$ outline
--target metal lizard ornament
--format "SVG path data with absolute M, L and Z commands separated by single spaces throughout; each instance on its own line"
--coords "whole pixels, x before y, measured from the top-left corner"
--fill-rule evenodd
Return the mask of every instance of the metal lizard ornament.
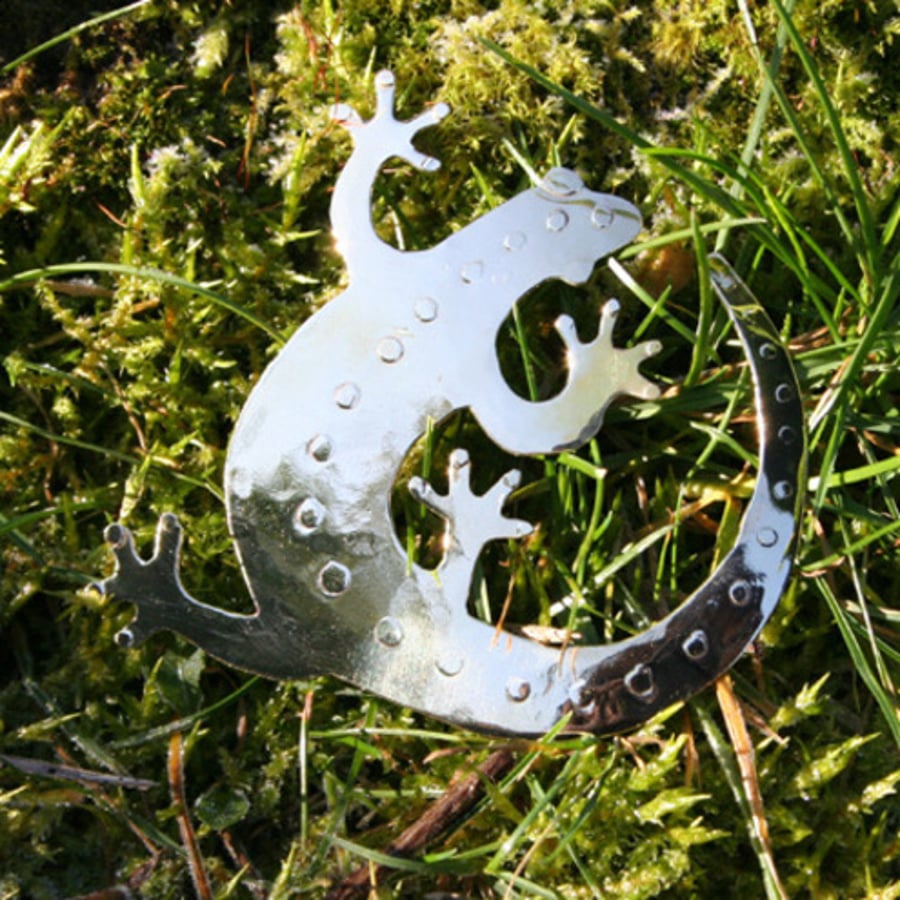
M 129 529 L 114 523 L 105 532 L 117 565 L 99 589 L 137 606 L 137 616 L 116 638 L 122 646 L 133 647 L 158 630 L 173 629 L 228 664 L 281 680 L 325 673 L 444 720 L 493 733 L 542 734 L 569 713 L 569 728 L 604 734 L 636 725 L 666 706 L 697 692 L 732 665 L 770 616 L 788 579 L 805 440 L 798 388 L 791 362 L 765 312 L 723 259 L 711 259 L 713 285 L 734 323 L 753 376 L 761 447 L 757 483 L 734 548 L 709 579 L 678 609 L 639 635 L 611 645 L 551 647 L 512 633 L 495 642 L 495 628 L 465 610 L 475 562 L 486 541 L 527 536 L 530 524 L 504 515 L 501 508 L 521 476 L 511 470 L 481 497 L 470 491 L 468 454 L 459 449 L 450 456 L 449 492 L 443 496 L 418 477 L 408 484 L 414 496 L 446 519 L 446 553 L 436 573 L 411 565 L 396 535 L 389 504 L 399 466 L 429 425 L 466 406 L 497 445 L 514 454 L 548 453 L 582 445 L 598 431 L 608 404 L 619 394 L 654 399 L 658 389 L 638 373 L 639 364 L 660 349 L 655 341 L 620 350 L 611 341 L 619 304 L 612 300 L 602 308 L 597 339 L 583 344 L 568 316 L 555 322 L 567 350 L 568 382 L 558 395 L 543 402 L 527 402 L 507 387 L 495 352 L 495 335 L 517 298 L 545 279 L 585 282 L 598 260 L 630 242 L 642 228 L 639 211 L 619 198 L 592 192 L 568 169 L 554 169 L 541 181 L 428 250 L 403 253 L 378 238 L 371 219 L 371 187 L 382 164 L 396 156 L 427 172 L 439 166 L 410 143 L 416 132 L 441 120 L 450 110 L 441 103 L 407 123 L 394 119 L 394 76 L 384 71 L 376 75 L 377 111 L 369 122 L 343 104 L 331 113 L 353 136 L 353 151 L 335 186 L 331 209 L 332 226 L 349 272 L 349 288 L 301 326 L 255 386 L 235 428 L 225 465 L 229 526 L 257 612 L 237 615 L 191 599 L 178 578 L 181 529 L 173 513 L 160 517 L 152 559 L 137 556 Z

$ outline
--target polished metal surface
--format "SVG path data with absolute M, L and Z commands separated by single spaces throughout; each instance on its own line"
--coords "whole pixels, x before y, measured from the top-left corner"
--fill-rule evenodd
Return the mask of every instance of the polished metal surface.
M 635 638 L 609 645 L 554 648 L 495 628 L 468 615 L 466 604 L 475 561 L 487 541 L 525 536 L 532 526 L 503 514 L 503 504 L 520 479 L 513 469 L 482 496 L 470 489 L 471 461 L 462 449 L 452 453 L 447 495 L 418 478 L 409 482 L 412 493 L 446 520 L 445 555 L 436 572 L 412 566 L 394 531 L 389 504 L 399 467 L 417 438 L 454 410 L 468 406 L 497 445 L 514 454 L 547 453 L 580 446 L 597 432 L 609 402 L 620 394 L 652 399 L 658 389 L 638 373 L 638 365 L 660 349 L 655 341 L 620 350 L 611 341 L 619 304 L 612 300 L 603 307 L 597 339 L 583 344 L 566 316 L 555 323 L 567 349 L 568 382 L 556 398 L 532 404 L 513 393 L 501 373 L 495 350 L 495 335 L 515 300 L 545 279 L 584 282 L 598 260 L 633 240 L 642 225 L 638 211 L 622 199 L 589 191 L 568 169 L 553 169 L 536 188 L 523 192 L 429 250 L 403 253 L 379 240 L 371 220 L 371 186 L 384 161 L 398 156 L 427 171 L 439 165 L 413 148 L 412 136 L 449 112 L 442 104 L 406 123 L 394 119 L 394 77 L 384 71 L 376 76 L 377 112 L 369 122 L 344 105 L 332 111 L 353 137 L 354 150 L 333 191 L 332 224 L 350 275 L 349 288 L 299 328 L 253 390 L 233 435 L 225 469 L 230 529 L 257 609 L 254 615 L 234 615 L 189 597 L 178 578 L 181 529 L 171 513 L 160 518 L 155 552 L 148 562 L 136 555 L 130 531 L 117 523 L 106 530 L 117 568 L 100 589 L 137 605 L 137 615 L 118 641 L 130 647 L 161 628 L 175 630 L 225 662 L 278 679 L 331 674 L 396 702 L 458 724 L 495 733 L 542 734 L 569 712 L 572 727 L 602 733 L 626 728 L 701 688 L 732 665 L 771 614 L 788 576 L 804 453 L 804 430 L 796 379 L 788 355 L 763 310 L 723 259 L 712 259 L 714 287 L 736 325 L 754 379 L 761 446 L 757 486 L 746 512 L 737 545 L 706 584 L 675 612 Z

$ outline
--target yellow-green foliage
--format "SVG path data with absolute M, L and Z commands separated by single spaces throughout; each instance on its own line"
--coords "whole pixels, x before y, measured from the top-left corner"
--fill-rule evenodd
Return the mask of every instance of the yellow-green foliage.
M 0 36 L 0 67 L 68 27 L 72 37 L 2 72 L 0 111 L 0 752 L 153 783 L 140 787 L 26 775 L 0 758 L 0 897 L 70 897 L 128 882 L 136 896 L 187 896 L 192 890 L 166 769 L 171 732 L 184 733 L 185 787 L 202 857 L 217 896 L 319 896 L 421 814 L 460 768 L 477 764 L 498 742 L 453 730 L 323 679 L 273 685 L 228 670 L 167 633 L 128 653 L 112 643 L 131 610 L 86 588 L 111 567 L 101 531 L 120 518 L 148 543 L 159 512 L 177 510 L 186 527 L 185 580 L 195 597 L 230 608 L 250 608 L 225 526 L 220 481 L 229 432 L 252 386 L 294 328 L 341 289 L 344 275 L 327 230 L 329 195 L 350 143 L 328 117 L 335 101 L 371 113 L 373 72 L 394 69 L 401 117 L 443 99 L 455 112 L 420 140 L 444 165 L 435 175 L 391 167 L 376 184 L 375 217 L 383 236 L 410 249 L 432 243 L 513 194 L 554 163 L 576 168 L 594 189 L 614 189 L 643 207 L 650 244 L 626 260 L 631 290 L 603 271 L 584 290 L 551 285 L 530 295 L 497 341 L 506 369 L 522 390 L 551 391 L 560 354 L 549 324 L 564 310 L 589 332 L 600 300 L 615 290 L 624 306 L 617 343 L 658 337 L 666 348 L 647 370 L 668 390 L 660 404 L 613 409 L 603 434 L 576 458 L 529 461 L 521 512 L 542 525 L 525 545 L 491 549 L 472 612 L 496 619 L 508 595 L 515 620 L 576 628 L 590 641 L 625 636 L 683 600 L 730 544 L 756 468 L 749 401 L 723 316 L 701 314 L 693 242 L 722 243 L 792 340 L 812 425 L 810 503 L 802 525 L 796 577 L 762 639 L 764 651 L 735 668 L 737 692 L 746 705 L 777 867 L 791 897 L 898 897 L 897 713 L 898 457 L 898 119 L 897 10 L 888 2 L 798 0 L 788 20 L 775 3 L 439 0 L 240 2 L 153 0 L 85 29 L 92 4 L 13 0 Z M 516 747 L 517 766 L 466 824 L 400 873 L 386 896 L 545 897 L 763 896 L 764 880 L 745 809 L 735 798 L 711 691 L 627 738 L 604 741 L 574 737 Z M 436 475 L 453 446 L 470 446 L 485 480 L 510 466 L 464 414 L 430 436 L 408 469 L 432 457 Z M 399 533 L 422 512 L 397 491 Z M 492 41 L 555 87 L 500 58 Z M 570 593 L 585 603 L 571 614 L 556 603 Z M 768 95 L 762 66 L 771 65 L 776 89 Z M 410 551 L 428 557 L 426 542 L 411 536 Z

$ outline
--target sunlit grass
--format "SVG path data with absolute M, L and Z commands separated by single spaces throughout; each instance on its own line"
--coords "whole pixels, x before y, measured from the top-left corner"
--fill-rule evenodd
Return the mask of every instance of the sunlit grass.
M 0 767 L 0 896 L 44 897 L 81 895 L 127 881 L 146 896 L 180 896 L 208 882 L 214 896 L 321 896 L 362 864 L 395 872 L 381 895 L 417 897 L 440 890 L 476 897 L 780 896 L 896 896 L 898 621 L 900 500 L 898 177 L 875 141 L 898 117 L 887 59 L 896 26 L 853 3 L 789 10 L 778 0 L 757 7 L 677 4 L 643 24 L 651 9 L 566 2 L 553 22 L 513 0 L 494 10 L 391 11 L 374 2 L 289 9 L 139 2 L 73 27 L 4 65 L 3 73 L 34 65 L 44 80 L 23 98 L 12 85 L 0 123 L 0 531 L 0 666 L 0 755 L 58 762 L 122 780 L 80 781 Z M 590 186 L 622 192 L 644 209 L 648 231 L 582 289 L 539 289 L 508 319 L 498 346 L 521 394 L 546 391 L 558 356 L 549 325 L 564 310 L 589 334 L 601 302 L 614 293 L 624 305 L 615 343 L 660 339 L 664 351 L 644 368 L 664 389 L 660 401 L 613 407 L 600 437 L 579 453 L 514 462 L 525 471 L 516 512 L 541 523 L 530 540 L 491 548 L 477 572 L 470 609 L 483 618 L 575 630 L 591 642 L 629 635 L 684 600 L 729 548 L 755 478 L 757 449 L 748 376 L 705 276 L 706 251 L 725 252 L 771 312 L 798 363 L 810 433 L 809 480 L 794 577 L 758 648 L 733 670 L 772 848 L 760 841 L 746 769 L 711 691 L 659 716 L 633 735 L 607 740 L 561 734 L 511 743 L 450 728 L 324 678 L 277 685 L 229 670 L 170 634 L 128 653 L 112 641 L 132 611 L 84 588 L 110 570 L 101 530 L 118 517 L 149 543 L 158 513 L 172 508 L 186 521 L 185 582 L 209 603 L 248 602 L 227 532 L 220 485 L 227 436 L 251 387 L 296 325 L 340 290 L 343 275 L 326 233 L 329 193 L 348 146 L 327 119 L 335 99 L 369 109 L 372 71 L 388 65 L 397 72 L 405 114 L 446 95 L 457 109 L 426 141 L 444 167 L 429 177 L 392 170 L 380 180 L 375 213 L 411 247 L 424 246 L 515 194 L 551 165 L 577 166 Z M 484 788 L 465 819 L 411 858 L 392 859 L 384 850 L 459 779 L 508 746 L 512 767 Z M 469 447 L 485 482 L 511 466 L 464 413 L 429 431 L 402 472 L 440 478 L 452 448 Z M 442 528 L 399 488 L 393 503 L 410 558 L 430 551 L 423 536 Z M 41 67 L 49 48 L 68 48 L 67 72 Z M 875 68 L 886 100 L 864 93 Z

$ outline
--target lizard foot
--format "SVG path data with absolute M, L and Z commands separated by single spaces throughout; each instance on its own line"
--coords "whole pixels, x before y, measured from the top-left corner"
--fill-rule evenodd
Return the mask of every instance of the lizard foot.
M 511 470 L 504 475 L 483 495 L 475 495 L 470 488 L 470 459 L 466 450 L 458 449 L 451 452 L 449 468 L 449 489 L 446 495 L 439 494 L 423 479 L 416 477 L 409 481 L 409 490 L 415 498 L 447 519 L 445 546 L 448 556 L 464 556 L 474 562 L 483 545 L 489 541 L 502 538 L 522 538 L 534 530 L 529 522 L 504 516 L 501 511 L 509 495 L 520 482 L 521 474 L 518 470 Z
M 94 586 L 100 592 L 134 604 L 137 608 L 137 614 L 130 624 L 116 634 L 116 642 L 123 647 L 135 647 L 156 631 L 172 627 L 173 621 L 184 608 L 182 604 L 193 602 L 183 589 L 178 573 L 182 533 L 177 517 L 171 513 L 164 513 L 158 521 L 153 557 L 145 561 L 136 553 L 132 532 L 117 522 L 106 527 L 104 536 L 114 555 L 116 566 L 114 574 Z
M 566 383 L 558 394 L 548 399 L 536 402 L 517 397 L 502 378 L 488 384 L 482 396 L 471 404 L 472 411 L 493 441 L 509 452 L 519 454 L 536 454 L 575 449 L 582 446 L 598 432 L 610 402 L 620 395 L 629 395 L 650 401 L 659 396 L 659 388 L 640 374 L 639 365 L 661 350 L 659 341 L 647 341 L 630 348 L 616 348 L 612 339 L 615 322 L 619 312 L 619 302 L 611 300 L 602 307 L 597 337 L 585 343 L 579 339 L 573 319 L 565 314 L 557 318 L 555 326 L 564 344 L 567 373 Z
M 613 299 L 604 304 L 601 313 L 599 330 L 596 339 L 586 343 L 581 342 L 577 335 L 574 321 L 569 316 L 563 315 L 556 320 L 555 326 L 566 347 L 566 354 L 570 377 L 568 391 L 585 391 L 589 396 L 596 397 L 598 393 L 598 385 L 606 385 L 608 398 L 624 394 L 647 400 L 656 399 L 659 395 L 659 388 L 640 374 L 638 370 L 639 363 L 661 351 L 661 344 L 657 341 L 646 341 L 628 349 L 614 347 L 612 340 L 614 326 L 620 310 L 619 302 Z
M 418 151 L 412 143 L 412 138 L 420 131 L 439 122 L 449 114 L 450 110 L 446 103 L 439 103 L 409 121 L 398 121 L 394 114 L 395 80 L 391 71 L 381 71 L 375 76 L 376 98 L 376 113 L 370 121 L 364 121 L 355 109 L 346 104 L 337 104 L 331 108 L 331 119 L 347 128 L 357 148 L 363 148 L 375 158 L 385 160 L 393 156 L 402 158 L 418 169 L 425 171 L 434 171 L 440 167 L 439 161 Z

